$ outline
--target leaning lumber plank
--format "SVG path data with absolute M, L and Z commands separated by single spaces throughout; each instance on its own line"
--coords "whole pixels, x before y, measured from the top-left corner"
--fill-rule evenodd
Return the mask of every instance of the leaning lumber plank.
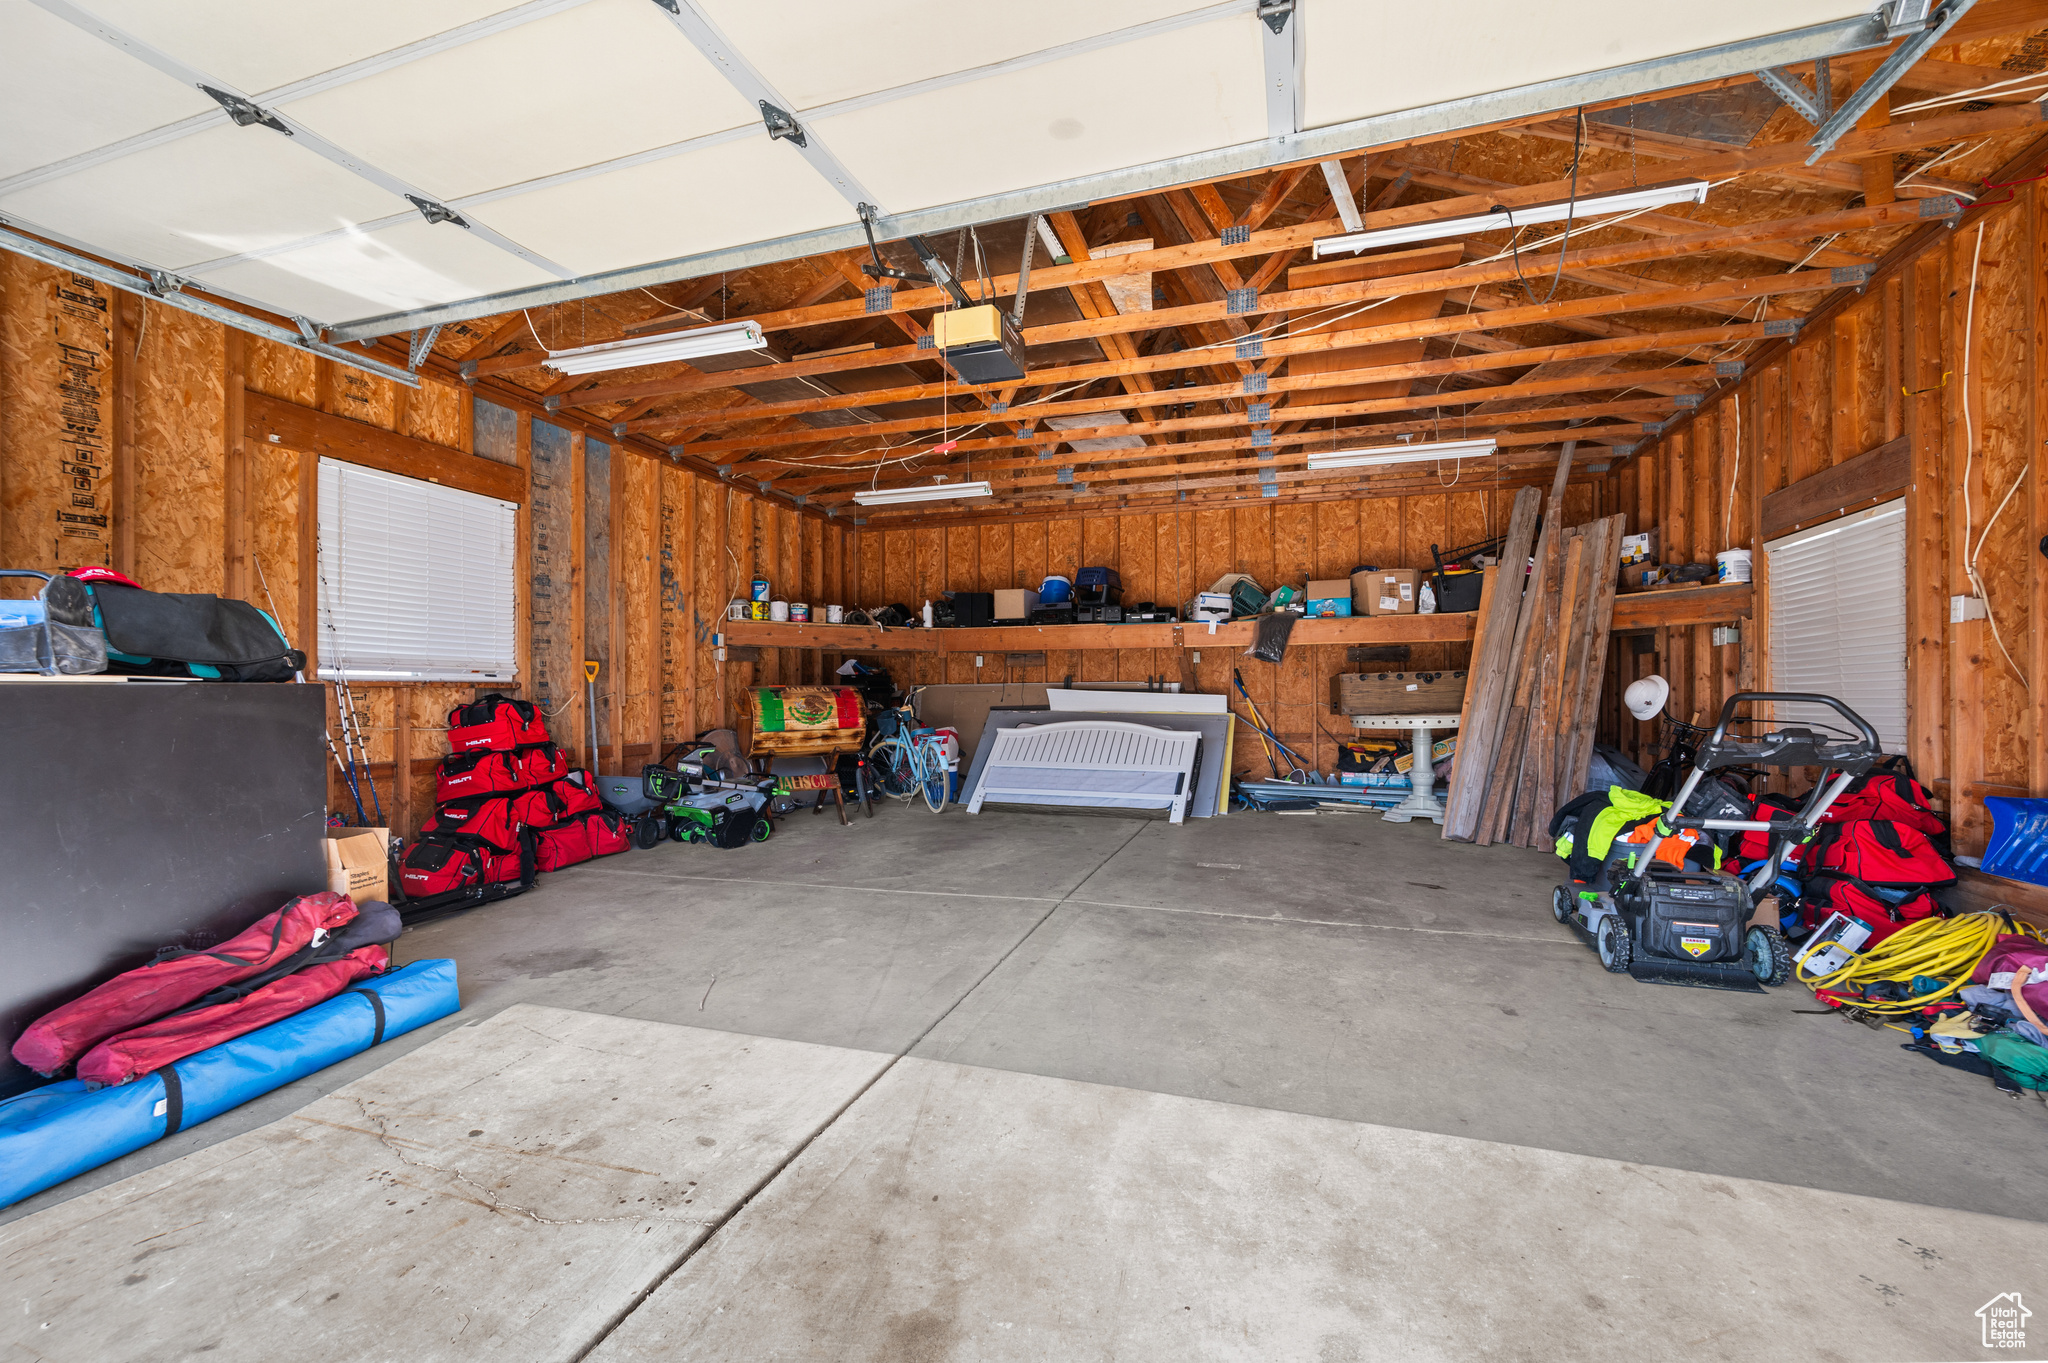
M 1626 518 L 1618 515 L 1610 518 L 1608 532 L 1609 554 L 1593 609 L 1593 636 L 1586 666 L 1589 683 L 1584 703 L 1576 720 L 1576 730 L 1566 769 L 1570 779 L 1569 791 L 1581 789 L 1585 786 L 1595 736 L 1601 688 L 1605 678 L 1617 584 L 1620 542 L 1626 527 Z
M 1475 836 L 1486 791 L 1485 778 L 1490 772 L 1508 707 L 1508 689 L 1530 553 L 1542 497 L 1532 486 L 1517 492 L 1499 566 L 1488 571 L 1468 674 L 1467 703 L 1459 731 L 1457 760 L 1453 764 L 1443 837 L 1468 842 Z
M 1567 532 L 1558 563 L 1542 638 L 1540 663 L 1532 696 L 1527 749 L 1524 756 L 1522 781 L 1518 785 L 1509 840 L 1519 846 L 1534 847 L 1537 840 L 1534 826 L 1538 818 L 1547 821 L 1550 812 L 1543 804 L 1554 791 L 1554 733 L 1562 666 L 1562 638 L 1569 633 L 1583 554 L 1585 536 L 1576 529 Z

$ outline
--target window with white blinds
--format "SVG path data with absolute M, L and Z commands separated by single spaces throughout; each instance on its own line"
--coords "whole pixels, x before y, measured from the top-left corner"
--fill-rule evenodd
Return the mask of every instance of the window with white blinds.
M 1901 499 L 1766 543 L 1772 690 L 1826 693 L 1842 701 L 1873 725 L 1888 752 L 1905 752 L 1907 734 L 1905 514 Z M 1778 720 L 1841 720 L 1822 708 L 1806 715 L 1780 705 Z
M 516 678 L 515 579 L 516 504 L 325 458 L 320 460 L 318 481 L 319 675 L 331 678 L 501 681 Z

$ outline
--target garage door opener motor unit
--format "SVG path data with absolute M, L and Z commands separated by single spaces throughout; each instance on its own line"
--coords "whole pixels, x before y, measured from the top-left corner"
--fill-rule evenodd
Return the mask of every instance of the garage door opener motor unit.
M 1782 984 L 1791 972 L 1790 951 L 1776 922 L 1753 923 L 1758 900 L 1771 896 L 1787 852 L 1811 839 L 1829 807 L 1882 756 L 1880 738 L 1866 721 L 1837 699 L 1813 693 L 1745 692 L 1730 697 L 1677 797 L 1630 842 L 1617 838 L 1592 877 L 1556 887 L 1552 912 L 1591 941 L 1606 969 L 1648 982 L 1754 990 L 1761 984 Z M 1713 771 L 1740 766 L 1824 768 L 1804 806 L 1795 813 L 1768 820 L 1730 817 L 1732 802 L 1714 798 L 1727 787 L 1710 780 Z M 1720 870 L 1685 865 L 1684 844 L 1702 835 L 1753 831 L 1769 835 L 1770 851 L 1745 880 Z M 1755 703 L 1830 707 L 1847 721 L 1853 733 L 1827 724 L 1762 726 L 1771 721 L 1738 718 L 1739 707 Z M 1759 730 L 1747 737 L 1730 732 L 1739 723 Z

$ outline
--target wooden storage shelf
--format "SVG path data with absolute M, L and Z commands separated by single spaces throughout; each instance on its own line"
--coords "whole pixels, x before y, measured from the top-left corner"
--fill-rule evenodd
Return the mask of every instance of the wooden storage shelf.
M 717 625 L 729 644 L 817 650 L 839 653 L 907 652 L 957 654 L 1019 651 L 1177 648 L 1245 648 L 1253 641 L 1254 621 L 1219 623 L 1212 635 L 1206 622 L 1105 624 L 924 629 L 755 621 L 725 621 Z M 1290 646 L 1470 641 L 1477 613 L 1300 619 L 1291 634 Z M 1687 625 L 1732 622 L 1750 613 L 1750 586 L 1737 584 L 1617 596 L 1612 626 L 1616 631 Z

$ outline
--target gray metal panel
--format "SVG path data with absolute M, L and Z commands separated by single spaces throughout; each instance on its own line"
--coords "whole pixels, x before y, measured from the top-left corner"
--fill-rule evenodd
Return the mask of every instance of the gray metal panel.
M 8 761 L 0 766 L 0 865 L 5 867 L 5 892 L 0 898 L 0 1047 L 7 1047 L 34 1018 L 123 970 L 142 965 L 162 946 L 204 947 L 224 940 L 296 895 L 326 889 L 324 687 L 281 684 L 9 682 L 0 696 Z M 40 1083 L 32 1073 L 0 1054 L 0 1096 Z

